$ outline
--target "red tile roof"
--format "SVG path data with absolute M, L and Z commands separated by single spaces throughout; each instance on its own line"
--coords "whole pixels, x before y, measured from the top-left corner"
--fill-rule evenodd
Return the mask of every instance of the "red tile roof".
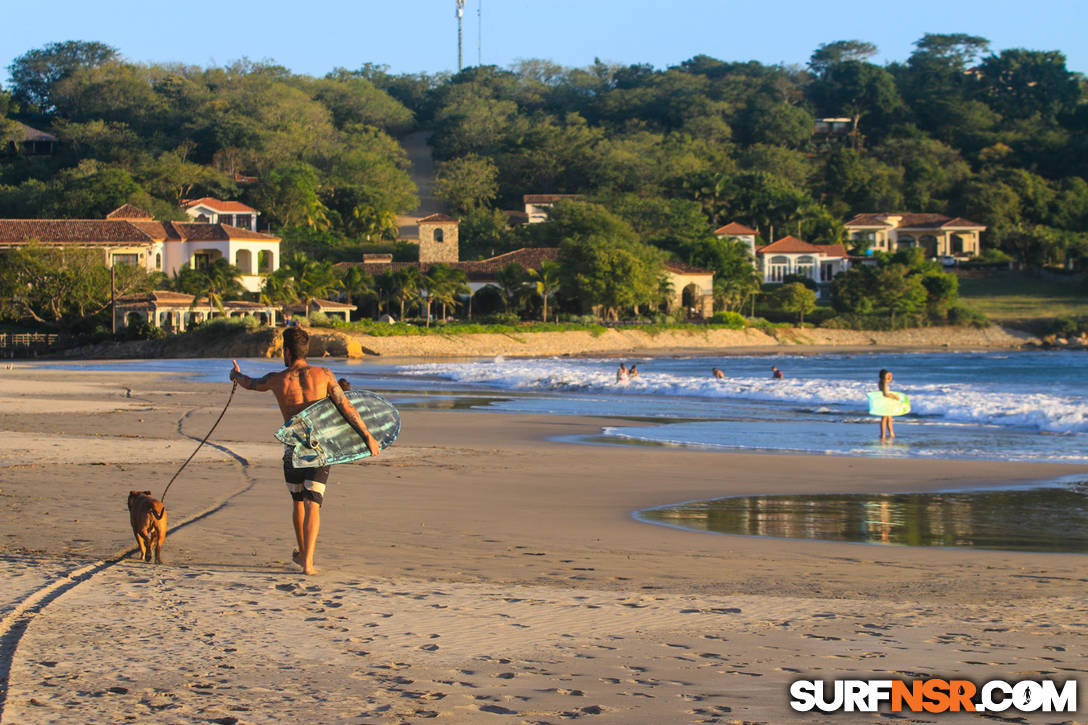
M 865 213 L 857 215 L 844 224 L 849 228 L 858 228 L 883 227 L 905 229 L 972 228 L 982 230 L 986 230 L 986 226 L 960 217 L 952 218 L 945 215 L 930 213 Z M 893 224 L 889 219 L 891 217 L 900 217 L 898 224 Z
M 33 141 L 57 142 L 58 138 L 51 134 L 39 130 L 20 122 L 16 122 L 20 136 L 20 140 L 24 142 Z
M 64 220 L 0 219 L 0 244 L 24 244 L 36 241 L 46 244 L 63 244 L 82 245 L 127 243 L 131 244 L 167 241 L 250 241 L 279 242 L 281 238 L 228 225 L 192 222 L 161 222 L 148 219 Z
M 459 223 L 460 220 L 451 217 L 441 213 L 435 213 L 417 220 L 417 224 L 444 223 Z
M 785 254 L 821 254 L 832 257 L 843 257 L 848 256 L 843 245 L 815 245 L 792 236 L 786 236 L 770 244 L 757 249 L 755 254 L 760 255 L 772 253 Z
M 714 231 L 714 235 L 745 236 L 753 236 L 758 235 L 757 231 L 734 221 L 719 228 Z
M 523 196 L 523 203 L 530 204 L 553 203 L 562 199 L 572 199 L 581 198 L 581 194 L 527 194 Z
M 106 219 L 148 220 L 154 219 L 147 211 L 128 203 L 126 203 L 107 214 Z
M 35 241 L 50 244 L 75 244 L 150 243 L 156 240 L 127 220 L 46 220 L 24 219 L 2 219 L 0 223 L 0 243 L 13 244 L 24 244 Z
M 182 205 L 185 210 L 200 205 L 222 213 L 260 213 L 255 209 L 236 201 L 225 201 L 209 197 L 198 198 L 200 199 L 188 200 L 182 200 Z

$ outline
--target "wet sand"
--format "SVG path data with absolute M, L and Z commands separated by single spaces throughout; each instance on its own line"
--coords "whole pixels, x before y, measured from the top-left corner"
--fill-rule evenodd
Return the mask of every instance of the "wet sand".
M 456 411 L 405 410 L 403 437 L 378 459 L 335 468 L 323 513 L 315 577 L 303 577 L 290 561 L 293 538 L 274 431 L 279 422 L 272 396 L 240 390 L 212 440 L 180 476 L 167 497 L 171 526 L 161 567 L 135 561 L 125 501 L 129 489 L 160 491 L 218 416 L 231 387 L 129 375 L 28 369 L 0 370 L 0 576 L 0 681 L 3 722 L 413 722 L 417 721 L 543 723 L 795 722 L 801 717 L 788 708 L 788 685 L 797 678 L 954 676 L 971 680 L 1081 677 L 1088 658 L 1088 557 L 810 542 L 690 533 L 634 521 L 633 510 L 672 502 L 736 494 L 920 490 L 1048 479 L 1088 470 L 1079 466 L 733 454 L 662 448 L 627 448 L 550 442 L 551 437 L 598 433 L 605 420 Z M 1078 715 L 1025 715 L 1025 722 L 1085 721 L 1084 706 Z M 972 714 L 919 715 L 917 721 L 978 722 Z M 834 722 L 874 722 L 883 716 L 838 714 Z

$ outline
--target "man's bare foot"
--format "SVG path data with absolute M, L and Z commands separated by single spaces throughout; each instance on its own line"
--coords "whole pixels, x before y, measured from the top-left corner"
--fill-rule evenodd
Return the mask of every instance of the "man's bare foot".
M 314 575 L 319 573 L 315 567 L 311 566 L 308 569 L 304 567 L 302 573 L 307 576 Z
M 304 567 L 304 563 L 302 557 L 301 552 L 295 549 L 292 554 L 292 561 L 301 567 Z

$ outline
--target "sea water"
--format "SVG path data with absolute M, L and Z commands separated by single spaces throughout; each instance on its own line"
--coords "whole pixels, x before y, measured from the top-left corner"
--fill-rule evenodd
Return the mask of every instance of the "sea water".
M 863 456 L 980 459 L 1047 462 L 1088 463 L 1088 353 L 1075 351 L 1029 352 L 809 354 L 761 356 L 631 357 L 621 361 L 639 367 L 640 376 L 617 382 L 618 358 L 523 358 L 399 365 L 363 360 L 326 359 L 319 361 L 356 385 L 386 393 L 395 404 L 407 407 L 477 407 L 499 412 L 603 417 L 601 432 L 590 441 L 629 445 L 681 446 L 715 450 Z M 226 380 L 231 361 L 202 359 L 43 364 L 90 370 L 132 370 L 184 374 L 203 381 Z M 866 393 L 877 388 L 877 372 L 884 367 L 893 373 L 892 389 L 909 394 L 913 412 L 895 419 L 895 440 L 879 442 L 878 419 L 867 415 Z M 254 377 L 283 367 L 275 359 L 241 360 L 243 370 Z M 781 368 L 784 378 L 772 379 L 771 366 Z M 711 375 L 715 366 L 724 372 L 721 380 Z
M 615 377 L 620 359 L 512 359 L 402 366 L 396 372 L 432 386 L 485 388 L 510 394 L 490 408 L 510 412 L 608 416 L 617 420 L 602 427 L 600 440 L 631 444 L 686 446 L 722 450 L 868 456 L 982 459 L 1088 463 L 1088 354 L 1074 351 L 1039 352 L 827 354 L 762 356 L 629 358 L 622 362 L 638 365 L 640 376 L 619 383 Z M 868 416 L 866 393 L 876 389 L 879 369 L 893 371 L 892 389 L 909 394 L 913 413 L 895 419 L 896 440 L 880 443 L 878 419 Z M 783 379 L 771 378 L 772 365 L 783 371 Z M 723 380 L 711 375 L 715 366 L 723 371 Z M 624 419 L 636 419 L 641 425 L 626 425 Z

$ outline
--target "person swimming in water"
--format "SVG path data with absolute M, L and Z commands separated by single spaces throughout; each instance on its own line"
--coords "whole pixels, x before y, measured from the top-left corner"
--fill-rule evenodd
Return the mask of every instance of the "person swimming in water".
M 723 379 L 725 378 L 724 374 L 722 370 L 716 367 L 712 368 L 712 374 L 714 378 L 719 379 Z
M 628 378 L 628 372 L 625 364 L 621 362 L 616 374 L 617 382 L 626 382 Z
M 886 369 L 880 369 L 878 377 L 878 389 L 886 398 L 890 398 L 894 400 L 901 400 L 900 396 L 894 393 L 890 392 L 889 387 L 892 377 L 892 373 Z M 880 438 L 882 441 L 886 439 L 894 438 L 893 420 L 892 416 L 882 416 L 880 423 Z
M 783 374 L 776 366 L 772 366 L 772 379 L 783 379 Z
M 636 364 L 632 364 L 629 369 L 628 374 L 630 378 L 638 377 L 639 373 L 638 373 Z

